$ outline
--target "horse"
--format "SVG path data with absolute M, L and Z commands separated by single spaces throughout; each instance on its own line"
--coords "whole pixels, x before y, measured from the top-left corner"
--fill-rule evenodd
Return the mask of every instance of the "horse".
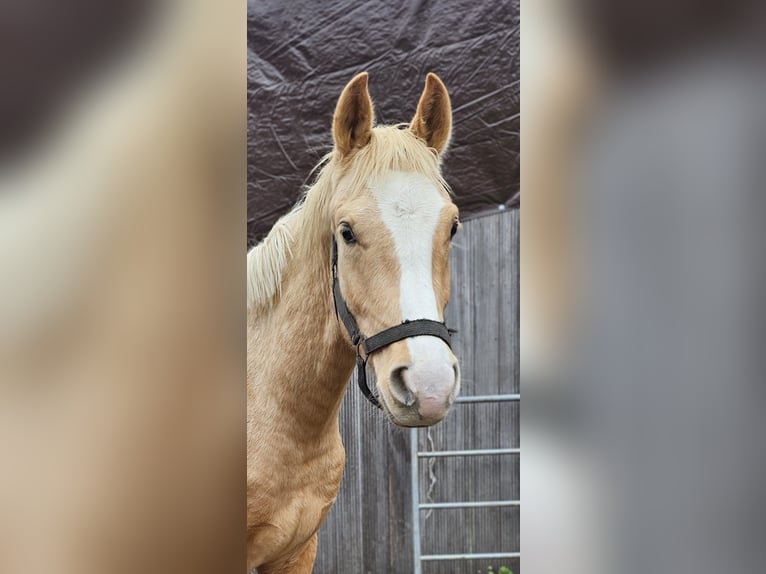
M 460 388 L 459 364 L 449 345 L 449 333 L 444 324 L 444 310 L 450 298 L 450 254 L 452 238 L 459 227 L 459 215 L 441 171 L 441 160 L 451 138 L 452 114 L 448 91 L 438 76 L 429 72 L 411 124 L 376 126 L 366 71 L 354 77 L 341 92 L 332 120 L 333 150 L 319 163 L 317 179 L 294 208 L 274 225 L 267 237 L 247 253 L 247 572 L 256 568 L 259 574 L 303 574 L 312 572 L 317 550 L 317 532 L 338 494 L 346 457 L 339 430 L 339 409 L 356 363 L 361 389 L 395 424 L 406 427 L 434 425 L 446 416 Z M 377 378 L 377 396 L 366 385 L 365 367 L 368 361 Z

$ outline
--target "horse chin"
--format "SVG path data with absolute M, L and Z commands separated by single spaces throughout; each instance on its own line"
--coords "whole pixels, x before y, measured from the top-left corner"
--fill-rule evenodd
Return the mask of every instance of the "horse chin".
M 395 425 L 406 428 L 421 427 L 427 427 L 432 426 L 443 420 L 448 415 L 450 408 L 436 416 L 425 418 L 418 411 L 417 403 L 410 407 L 390 407 L 390 398 L 382 393 L 379 399 L 383 410 L 386 414 L 389 420 Z
M 429 427 L 438 423 L 446 417 L 446 412 L 444 416 L 437 418 L 424 419 L 418 413 L 412 412 L 414 413 L 408 413 L 404 415 L 394 415 L 389 412 L 389 417 L 392 422 L 398 426 L 406 428 L 423 427 Z

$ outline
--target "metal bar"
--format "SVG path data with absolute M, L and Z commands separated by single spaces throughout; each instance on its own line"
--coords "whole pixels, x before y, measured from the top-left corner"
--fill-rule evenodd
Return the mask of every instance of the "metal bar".
M 513 558 L 520 558 L 520 552 L 499 552 L 497 553 L 486 553 L 464 554 L 445 554 L 423 555 L 421 557 L 421 561 L 455 560 L 488 559 Z
M 495 455 L 517 454 L 521 453 L 519 448 L 499 448 L 497 449 L 486 449 L 464 450 L 434 451 L 429 451 L 417 452 L 417 456 L 422 458 L 439 457 L 462 456 L 472 456 Z
M 454 403 L 486 403 L 507 402 L 520 401 L 520 394 L 504 394 L 502 395 L 483 395 L 459 396 L 455 399 Z
M 422 574 L 422 562 L 420 532 L 420 521 L 419 480 L 418 447 L 418 435 L 417 428 L 410 428 L 410 455 L 411 467 L 412 531 L 413 555 L 413 574 Z
M 503 507 L 520 506 L 520 500 L 506 500 L 504 501 L 476 501 L 454 502 L 424 503 L 419 505 L 420 510 L 427 509 L 461 508 Z

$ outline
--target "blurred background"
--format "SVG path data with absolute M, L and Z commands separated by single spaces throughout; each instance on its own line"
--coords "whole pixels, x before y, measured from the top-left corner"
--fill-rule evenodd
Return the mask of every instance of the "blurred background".
M 75 2 L 11 1 L 0 6 L 2 86 L 0 90 L 0 567 L 2 573 L 242 572 L 244 552 L 244 288 L 245 6 L 227 2 Z
M 522 6 L 524 102 L 522 186 L 524 198 L 521 239 L 521 437 L 522 553 L 526 571 L 602 573 L 727 571 L 746 572 L 761 570 L 764 557 L 761 492 L 764 481 L 763 375 L 760 371 L 764 306 L 761 208 L 764 200 L 763 4 L 754 2 L 618 2 L 542 0 Z

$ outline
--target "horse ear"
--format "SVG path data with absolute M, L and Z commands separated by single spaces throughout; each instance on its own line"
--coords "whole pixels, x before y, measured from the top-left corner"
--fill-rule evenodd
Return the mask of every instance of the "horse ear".
M 374 118 L 373 105 L 368 90 L 368 72 L 362 72 L 354 77 L 346 86 L 341 94 L 336 107 L 333 124 L 333 134 L 335 147 L 343 157 L 351 153 L 354 149 L 363 147 L 370 142 Z
M 449 95 L 445 86 L 436 74 L 430 72 L 426 78 L 426 84 L 419 101 L 416 113 L 411 122 L 410 129 L 416 136 L 424 140 L 428 146 L 434 149 L 441 155 L 446 149 L 451 136 L 452 120 L 452 113 Z

